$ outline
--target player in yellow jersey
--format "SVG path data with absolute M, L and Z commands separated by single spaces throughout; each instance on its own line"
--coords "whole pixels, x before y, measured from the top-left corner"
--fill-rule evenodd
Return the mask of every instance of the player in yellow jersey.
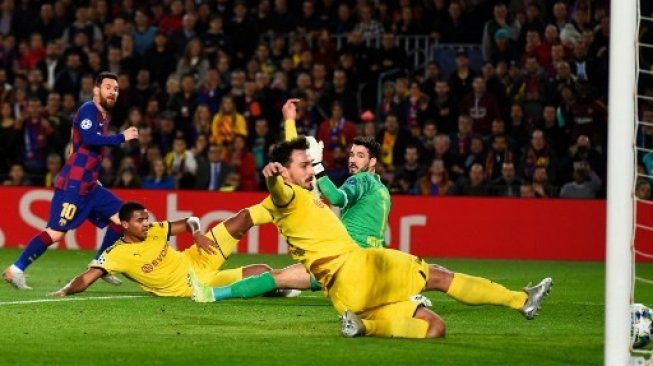
M 172 222 L 149 222 L 147 210 L 140 203 L 129 202 L 122 205 L 119 211 L 119 218 L 124 231 L 123 237 L 110 247 L 96 260 L 91 263 L 88 270 L 74 279 L 61 289 L 53 293 L 54 296 L 65 296 L 84 291 L 99 278 L 107 274 L 116 274 L 121 273 L 138 284 L 146 291 L 158 296 L 190 297 L 192 293 L 189 277 L 191 271 L 202 281 L 212 286 L 223 286 L 246 277 L 269 271 L 270 267 L 262 263 L 228 270 L 219 270 L 233 250 L 241 235 L 234 227 L 243 225 L 238 217 L 229 219 L 216 226 L 202 236 L 199 218 L 193 217 Z M 192 232 L 195 244 L 183 252 L 179 252 L 168 244 L 169 237 L 188 231 Z
M 287 238 L 290 255 L 317 279 L 341 316 L 342 334 L 348 337 L 365 335 L 374 336 L 420 338 L 445 336 L 445 324 L 437 314 L 427 308 L 431 302 L 419 292 L 434 290 L 441 291 L 460 302 L 471 305 L 502 305 L 519 311 L 528 319 L 534 318 L 553 281 L 548 277 L 535 286 L 526 288 L 522 291 L 511 291 L 486 279 L 453 272 L 436 265 L 430 265 L 415 256 L 391 249 L 363 249 L 357 246 L 335 214 L 318 198 L 312 193 L 314 171 L 307 150 L 309 145 L 304 137 L 279 144 L 273 151 L 271 161 L 262 171 L 271 194 L 262 203 L 283 236 Z M 211 287 L 194 280 L 194 296 L 197 301 L 215 301 Z M 256 216 L 262 214 L 254 212 L 250 224 L 262 220 Z M 246 216 L 249 210 L 244 210 L 236 216 Z M 240 227 L 241 233 L 249 227 Z

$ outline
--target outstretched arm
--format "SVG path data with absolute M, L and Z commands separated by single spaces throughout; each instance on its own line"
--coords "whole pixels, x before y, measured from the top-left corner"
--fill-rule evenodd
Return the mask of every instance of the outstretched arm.
M 274 205 L 281 208 L 286 207 L 291 203 L 294 198 L 295 193 L 291 186 L 285 183 L 281 175 L 285 173 L 286 168 L 277 162 L 272 162 L 265 166 L 263 170 L 263 174 L 266 179 L 266 184 L 270 193 L 272 201 Z
M 81 292 L 85 291 L 88 287 L 92 285 L 94 282 L 105 274 L 105 271 L 99 268 L 91 267 L 87 271 L 71 280 L 69 283 L 59 290 L 48 295 L 62 297 Z
M 288 99 L 282 108 L 282 112 L 284 121 L 284 140 L 289 141 L 297 138 L 296 119 L 296 103 L 299 102 L 299 99 Z

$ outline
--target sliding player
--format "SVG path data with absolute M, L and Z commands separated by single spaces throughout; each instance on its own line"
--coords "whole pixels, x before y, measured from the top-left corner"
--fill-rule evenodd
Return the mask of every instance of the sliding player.
M 211 229 L 207 234 L 202 235 L 199 218 L 192 217 L 172 222 L 149 222 L 147 209 L 139 203 L 127 202 L 120 208 L 119 215 L 121 225 L 124 230 L 124 236 L 108 249 L 96 260 L 92 262 L 88 270 L 71 281 L 61 289 L 53 293 L 54 296 L 65 296 L 84 291 L 99 278 L 107 274 L 122 274 L 140 285 L 143 290 L 158 296 L 190 297 L 192 293 L 188 275 L 192 272 L 205 283 L 212 286 L 223 286 L 246 277 L 271 270 L 269 266 L 260 264 L 226 270 L 219 270 L 231 253 L 241 236 L 235 227 L 242 225 L 237 217 L 229 219 Z M 169 238 L 184 232 L 191 232 L 195 241 L 193 245 L 181 253 L 168 244 Z M 229 234 L 228 228 L 235 233 L 235 237 Z

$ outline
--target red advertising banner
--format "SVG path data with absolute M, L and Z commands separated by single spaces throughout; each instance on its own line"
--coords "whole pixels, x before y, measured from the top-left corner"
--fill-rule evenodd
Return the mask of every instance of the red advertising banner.
M 393 206 L 389 221 L 389 246 L 426 257 L 576 260 L 605 260 L 605 201 L 593 200 L 550 200 L 485 198 L 392 196 Z M 136 200 L 148 207 L 156 220 L 174 220 L 189 216 L 199 216 L 204 229 L 220 222 L 243 208 L 259 202 L 265 197 L 265 193 L 220 193 L 189 191 L 113 190 L 122 200 Z M 21 247 L 46 225 L 52 191 L 45 189 L 2 187 L 0 191 L 0 200 L 3 204 L 0 214 L 0 247 Z M 242 253 L 286 253 L 286 245 L 273 225 L 269 224 L 252 230 L 239 242 L 238 251 Z M 95 249 L 102 239 L 102 231 L 86 222 L 82 227 L 67 234 L 65 240 L 57 246 L 61 249 Z M 181 235 L 171 242 L 182 250 L 192 244 L 190 235 Z M 651 242 L 651 232 L 638 232 L 641 238 Z M 648 206 L 642 212 L 653 218 L 653 207 Z

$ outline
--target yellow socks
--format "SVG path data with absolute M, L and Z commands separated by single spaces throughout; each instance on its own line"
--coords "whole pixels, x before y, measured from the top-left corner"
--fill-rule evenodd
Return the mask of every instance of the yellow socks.
M 469 305 L 502 305 L 517 310 L 521 309 L 527 300 L 527 294 L 522 291 L 512 291 L 499 284 L 493 282 L 484 278 L 471 276 L 460 273 L 454 273 L 454 277 L 448 290 L 447 295 L 462 303 Z
M 362 319 L 363 322 L 366 328 L 366 335 L 369 336 L 390 337 L 413 338 L 425 338 L 428 330 L 428 324 L 425 320 L 413 318 L 395 318 L 397 319 L 381 320 L 372 320 Z
M 227 230 L 224 223 L 220 223 L 220 224 L 214 227 L 208 232 L 204 235 L 207 237 L 217 242 L 219 247 L 218 251 L 220 252 L 222 258 L 222 262 L 218 268 L 223 264 L 233 251 L 239 241 L 239 239 L 234 238 Z

